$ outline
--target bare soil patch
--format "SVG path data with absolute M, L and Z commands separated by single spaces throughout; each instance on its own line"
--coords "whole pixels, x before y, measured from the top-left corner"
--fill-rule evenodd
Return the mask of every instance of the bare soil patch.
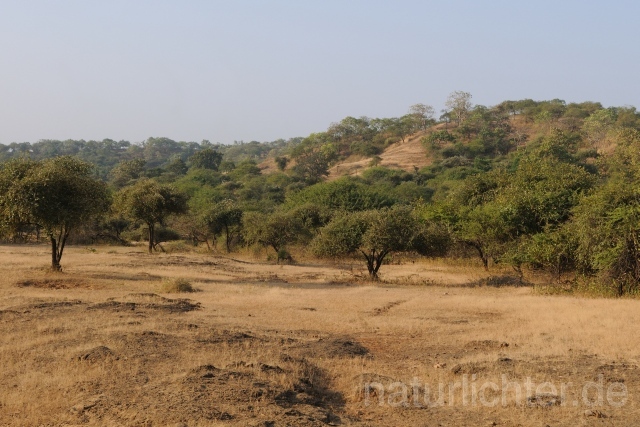
M 431 164 L 432 160 L 427 151 L 420 140 L 426 135 L 423 131 L 409 137 L 405 142 L 398 142 L 391 145 L 380 154 L 380 166 L 396 169 L 401 169 L 410 172 L 414 172 L 415 168 L 419 169 Z M 333 180 L 343 176 L 356 176 L 362 173 L 365 169 L 370 168 L 371 158 L 359 158 L 355 159 L 349 159 L 334 166 L 330 169 L 328 179 Z

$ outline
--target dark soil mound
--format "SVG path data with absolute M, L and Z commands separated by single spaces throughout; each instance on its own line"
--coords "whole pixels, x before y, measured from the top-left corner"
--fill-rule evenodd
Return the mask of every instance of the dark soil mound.
M 356 340 L 350 337 L 339 337 L 335 338 L 324 338 L 312 343 L 303 345 L 302 348 L 308 350 L 310 356 L 320 357 L 343 358 L 363 357 L 370 356 L 369 350 Z
M 80 354 L 76 359 L 82 361 L 92 362 L 96 362 L 113 359 L 114 360 L 118 360 L 118 358 L 113 351 L 109 348 L 105 346 L 98 346 Z

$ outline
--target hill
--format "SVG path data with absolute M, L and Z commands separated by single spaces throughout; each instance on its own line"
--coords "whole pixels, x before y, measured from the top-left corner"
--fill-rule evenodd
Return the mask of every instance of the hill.
M 399 169 L 409 172 L 413 172 L 416 168 L 420 169 L 433 163 L 431 157 L 421 142 L 427 132 L 421 131 L 411 136 L 404 142 L 401 141 L 391 145 L 387 148 L 378 156 L 379 160 L 370 157 L 350 159 L 337 163 L 329 169 L 328 180 L 333 180 L 342 176 L 358 176 L 364 170 L 372 166 L 372 162 L 377 165 L 393 169 Z

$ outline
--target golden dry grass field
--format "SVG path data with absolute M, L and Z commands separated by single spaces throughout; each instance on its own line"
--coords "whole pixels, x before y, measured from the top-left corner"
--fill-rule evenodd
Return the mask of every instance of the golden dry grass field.
M 631 426 L 639 424 L 640 362 L 640 301 L 592 299 L 543 295 L 531 287 L 481 285 L 487 274 L 472 268 L 428 261 L 382 266 L 383 282 L 374 284 L 358 278 L 360 266 L 315 263 L 279 266 L 247 258 L 240 259 L 197 253 L 146 254 L 141 247 L 69 248 L 62 260 L 64 273 L 47 272 L 47 246 L 1 246 L 0 255 L 0 426 L 299 426 Z M 174 278 L 187 280 L 198 291 L 191 293 L 165 293 Z

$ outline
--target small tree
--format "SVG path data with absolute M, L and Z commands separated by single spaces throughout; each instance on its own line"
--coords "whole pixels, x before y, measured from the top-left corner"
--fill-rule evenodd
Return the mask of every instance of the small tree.
M 426 130 L 428 126 L 434 123 L 434 119 L 435 111 L 433 107 L 425 104 L 420 103 L 411 106 L 409 110 L 409 114 L 413 115 L 417 120 L 421 129 Z
M 448 238 L 444 231 L 436 232 L 434 228 L 429 228 L 415 219 L 410 208 L 406 207 L 395 207 L 390 209 L 372 210 L 345 214 L 336 218 L 323 228 L 312 243 L 314 253 L 319 256 L 334 257 L 359 253 L 364 257 L 370 277 L 374 280 L 378 278 L 378 272 L 386 256 L 391 252 L 414 251 L 431 256 L 444 253 L 448 247 Z
M 290 213 L 277 212 L 269 215 L 258 212 L 246 212 L 244 220 L 244 236 L 246 241 L 250 243 L 258 243 L 264 246 L 273 248 L 278 256 L 285 249 L 286 245 L 295 241 L 306 230 L 301 219 Z
M 309 185 L 320 182 L 328 173 L 330 163 L 337 158 L 337 151 L 335 145 L 330 142 L 327 133 L 319 133 L 310 135 L 292 150 L 291 157 L 295 162 L 293 169 L 294 173 Z
M 0 213 L 5 231 L 12 232 L 27 224 L 35 225 L 47 235 L 51 244 L 52 270 L 61 270 L 60 261 L 68 238 L 71 232 L 81 226 L 90 222 L 97 216 L 108 209 L 106 185 L 93 176 L 93 166 L 74 157 L 64 156 L 41 161 L 21 159 L 5 163 L 0 171 Z
M 231 243 L 234 237 L 239 234 L 242 222 L 243 211 L 230 200 L 225 200 L 216 204 L 205 217 L 206 222 L 210 231 L 215 236 L 225 233 L 225 241 L 227 253 L 231 253 Z
M 276 156 L 274 160 L 277 166 L 280 171 L 284 171 L 286 168 L 289 162 L 289 158 L 285 156 Z
M 470 93 L 462 91 L 453 91 L 449 96 L 445 104 L 447 111 L 454 117 L 457 124 L 460 125 L 466 118 L 468 114 L 472 107 L 471 98 L 473 97 Z
M 164 225 L 166 218 L 173 214 L 181 214 L 187 212 L 186 195 L 167 185 L 162 185 L 150 179 L 142 179 L 132 186 L 126 187 L 116 194 L 115 199 L 115 206 L 121 213 L 135 221 L 141 221 L 145 223 L 148 228 L 148 250 L 151 254 L 155 248 L 155 228 L 156 224 Z

